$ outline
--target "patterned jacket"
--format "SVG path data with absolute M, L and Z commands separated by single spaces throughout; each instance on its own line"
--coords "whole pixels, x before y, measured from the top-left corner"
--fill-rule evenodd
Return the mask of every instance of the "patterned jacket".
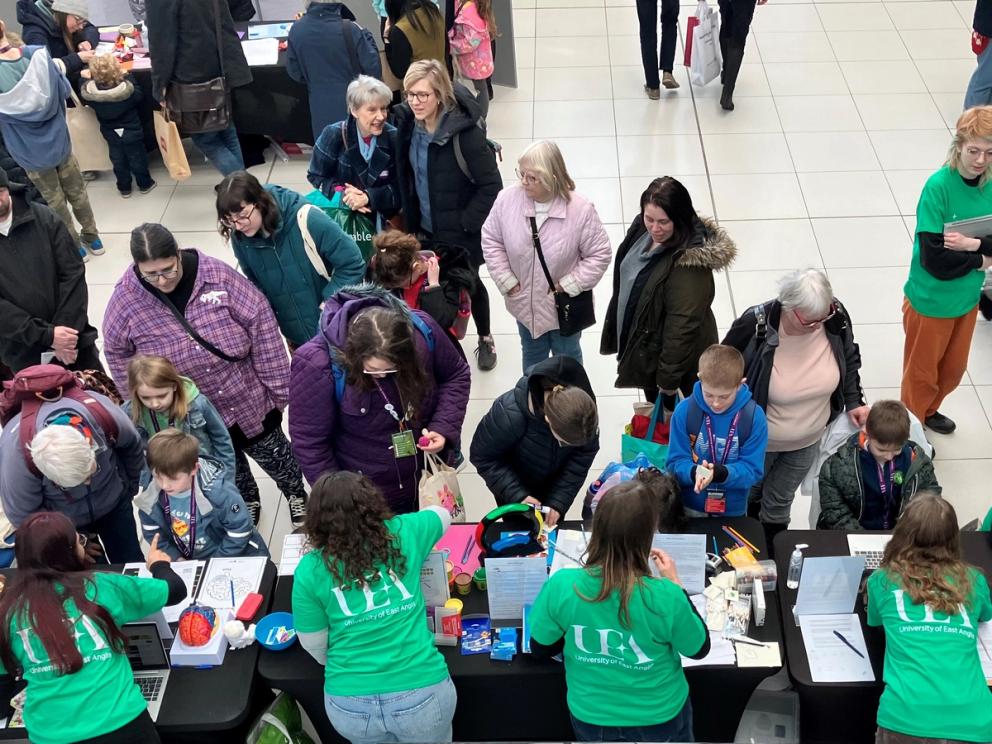
M 264 416 L 274 409 L 284 409 L 288 401 L 289 359 L 274 315 L 266 299 L 247 279 L 226 263 L 198 251 L 199 261 L 196 282 L 184 316 L 198 334 L 220 350 L 240 361 L 229 362 L 214 356 L 191 338 L 165 305 L 143 287 L 132 265 L 117 283 L 106 310 L 103 327 L 105 356 L 118 389 L 127 398 L 127 363 L 136 354 L 160 355 L 170 360 L 184 376 L 191 378 L 218 409 L 227 428 L 237 424 L 248 438 L 261 434 Z

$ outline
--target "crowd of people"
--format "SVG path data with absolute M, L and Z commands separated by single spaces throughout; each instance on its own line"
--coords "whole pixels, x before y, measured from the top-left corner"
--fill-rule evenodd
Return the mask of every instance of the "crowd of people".
M 868 620 L 889 634 L 878 741 L 992 741 L 992 704 L 971 635 L 961 633 L 932 648 L 903 631 L 909 614 L 989 621 L 992 611 L 986 580 L 961 560 L 956 513 L 941 496 L 927 440 L 913 441 L 914 426 L 945 436 L 956 426 L 939 408 L 964 375 L 992 242 L 944 229 L 949 221 L 992 215 L 992 105 L 970 108 L 960 116 L 947 158 L 922 189 L 903 309 L 906 344 L 901 399 L 867 402 L 852 317 L 822 271 L 808 268 L 783 275 L 777 296 L 743 311 L 720 342 L 714 315 L 715 275 L 732 264 L 738 250 L 730 233 L 696 209 L 687 186 L 667 175 L 647 182 L 626 235 L 614 251 L 593 202 L 580 194 L 555 141 L 534 141 L 516 161 L 518 182 L 504 186 L 486 127 L 495 25 L 489 0 L 468 0 L 442 13 L 428 0 L 385 0 L 378 9 L 388 49 L 381 61 L 372 38 L 340 3 L 313 0 L 289 38 L 289 73 L 309 85 L 315 143 L 307 177 L 316 190 L 369 219 L 376 233 L 369 258 L 337 222 L 299 193 L 246 172 L 233 119 L 192 138 L 223 176 L 214 189 L 218 231 L 233 249 L 239 268 L 185 244 L 161 223 L 140 223 L 130 234 L 131 263 L 117 282 L 103 318 L 101 347 L 89 317 L 84 259 L 104 251 L 68 135 L 65 100 L 74 84 L 100 115 L 121 197 L 154 189 L 135 109 L 140 91 L 116 64 L 95 53 L 85 0 L 21 0 L 25 47 L 0 24 L 0 130 L 17 171 L 0 176 L 0 358 L 15 380 L 0 404 L 0 539 L 15 546 L 19 571 L 0 602 L 0 688 L 15 674 L 28 682 L 24 720 L 33 741 L 156 741 L 154 728 L 128 681 L 119 626 L 177 600 L 172 560 L 270 554 L 257 526 L 262 504 L 249 457 L 272 479 L 313 547 L 294 574 L 293 609 L 301 643 L 326 669 L 326 713 L 349 741 L 450 741 L 457 694 L 426 625 L 418 578 L 425 558 L 452 521 L 445 508 L 418 509 L 418 486 L 428 453 L 457 468 L 470 459 L 498 504 L 529 504 L 551 528 L 570 513 L 601 446 L 596 391 L 609 386 L 638 391 L 670 425 L 666 472 L 648 468 L 598 499 L 585 568 L 553 576 L 533 607 L 534 656 L 564 655 L 569 711 L 579 741 L 692 741 L 692 714 L 679 655 L 700 658 L 710 650 L 706 628 L 681 585 L 677 565 L 650 540 L 695 518 L 754 515 L 769 542 L 790 524 L 795 493 L 811 472 L 818 475 L 817 528 L 895 531 L 879 571 L 868 580 Z M 223 75 L 231 89 L 250 80 L 229 4 L 163 0 L 146 6 L 156 100 L 173 106 L 175 88 Z M 473 371 L 463 345 L 475 321 L 475 366 L 482 375 L 497 365 L 483 265 L 518 327 L 523 365 L 519 382 L 495 400 L 467 442 L 463 430 Z M 648 96 L 672 85 L 676 5 L 662 4 L 661 59 L 655 58 L 654 3 L 638 1 Z M 612 264 L 612 285 L 599 350 L 617 359 L 615 380 L 592 379 L 583 364 L 580 337 L 594 324 L 580 312 Z M 115 680 L 128 704 L 68 721 L 48 713 L 55 697 L 83 688 L 89 679 Z M 725 3 L 723 106 L 729 108 L 754 4 Z M 602 665 L 576 627 L 618 634 L 618 664 Z M 959 681 L 956 690 L 934 687 L 918 708 L 906 665 Z M 86 572 L 94 560 L 148 563 L 151 580 Z M 344 61 L 333 57 L 331 39 L 343 39 Z M 402 82 L 395 96 L 382 62 Z M 373 604 L 386 618 L 368 623 Z

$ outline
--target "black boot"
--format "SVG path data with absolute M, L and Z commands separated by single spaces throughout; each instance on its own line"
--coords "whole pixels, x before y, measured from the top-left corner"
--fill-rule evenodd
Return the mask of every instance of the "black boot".
M 720 81 L 722 85 L 725 81 L 725 69 L 727 54 L 728 39 L 720 35 L 719 40 L 721 53 L 721 57 L 723 61 L 723 65 L 721 69 L 721 74 Z
M 723 66 L 723 90 L 720 101 L 721 107 L 728 111 L 734 111 L 734 104 L 732 99 L 737 79 L 743 59 L 744 51 L 744 46 L 728 41 Z
M 788 524 L 766 523 L 763 522 L 762 525 L 766 541 L 769 559 L 774 559 L 775 556 L 774 541 L 775 536 L 788 529 Z

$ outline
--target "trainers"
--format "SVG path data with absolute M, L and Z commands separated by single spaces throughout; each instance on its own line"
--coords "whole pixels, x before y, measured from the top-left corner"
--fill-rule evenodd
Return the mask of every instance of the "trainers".
M 87 182 L 97 180 L 100 174 L 96 171 L 88 170 L 90 171 L 82 171 L 81 173 L 83 180 Z
M 676 89 L 680 87 L 680 85 L 671 72 L 663 72 L 662 85 L 667 89 Z
M 496 366 L 497 360 L 494 341 L 491 336 L 487 337 L 480 337 L 478 346 L 476 347 L 475 352 L 477 359 L 478 368 L 482 371 L 490 371 Z
M 97 238 L 92 241 L 85 244 L 87 250 L 94 255 L 99 256 L 105 254 L 105 248 L 100 238 Z
M 938 411 L 931 415 L 926 417 L 924 423 L 927 428 L 937 433 L 944 434 L 949 434 L 954 432 L 956 428 L 956 423 L 952 420 Z
M 644 88 L 647 94 L 647 97 L 651 100 L 660 100 L 660 88 L 653 88 L 646 86 Z
M 126 190 L 128 191 L 119 191 L 120 196 L 123 198 L 129 198 L 133 195 L 131 190 Z
M 140 193 L 146 194 L 155 189 L 158 183 L 153 180 L 149 186 L 143 188 L 139 188 Z
M 300 496 L 291 496 L 287 498 L 290 511 L 290 516 L 293 527 L 298 528 L 303 526 L 306 518 L 306 502 L 304 497 Z
M 249 514 L 252 520 L 253 525 L 257 526 L 260 518 L 261 510 L 261 505 L 260 500 L 251 500 L 245 502 Z
M 81 245 L 79 248 L 79 253 L 81 260 L 85 263 L 89 261 L 89 255 L 85 247 Z

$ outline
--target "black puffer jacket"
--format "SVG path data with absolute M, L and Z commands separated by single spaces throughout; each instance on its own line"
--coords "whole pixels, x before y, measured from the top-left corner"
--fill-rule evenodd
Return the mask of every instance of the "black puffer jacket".
M 518 382 L 515 389 L 500 396 L 477 427 L 470 449 L 470 460 L 500 505 L 522 502 L 527 496 L 532 496 L 564 516 L 583 485 L 599 448 L 599 437 L 581 446 L 562 446 L 553 435 L 544 418 L 543 407 L 543 392 L 555 384 L 578 386 L 595 398 L 586 372 L 578 362 L 570 357 L 559 356 L 537 363 Z
M 481 112 L 475 99 L 464 87 L 455 83 L 456 105 L 441 121 L 428 148 L 428 178 L 433 234 L 435 241 L 463 247 L 476 265 L 482 265 L 481 229 L 502 186 L 502 182 L 493 150 L 486 141 L 486 133 L 478 124 Z M 417 196 L 415 178 L 410 165 L 410 148 L 416 119 L 406 102 L 394 109 L 394 124 L 398 131 L 399 154 L 395 160 L 407 232 L 416 233 L 421 227 L 420 202 Z M 471 179 L 467 177 L 459 167 L 455 152 L 454 140 L 456 133 Z
M 25 44 L 45 46 L 53 59 L 61 59 L 65 66 L 67 76 L 71 80 L 78 79 L 79 72 L 85 67 L 77 52 L 78 45 L 87 40 L 95 50 L 100 41 L 98 28 L 87 22 L 83 28 L 72 36 L 73 48 L 69 48 L 53 16 L 49 13 L 39 8 L 36 0 L 18 0 L 16 12 L 18 21 L 22 27 L 21 35 Z
M 23 195 L 27 202 L 37 203 L 47 205 L 47 203 L 35 186 L 30 180 L 25 171 L 10 154 L 5 144 L 1 133 L 0 136 L 0 167 L 6 172 L 9 183 L 24 186 Z

